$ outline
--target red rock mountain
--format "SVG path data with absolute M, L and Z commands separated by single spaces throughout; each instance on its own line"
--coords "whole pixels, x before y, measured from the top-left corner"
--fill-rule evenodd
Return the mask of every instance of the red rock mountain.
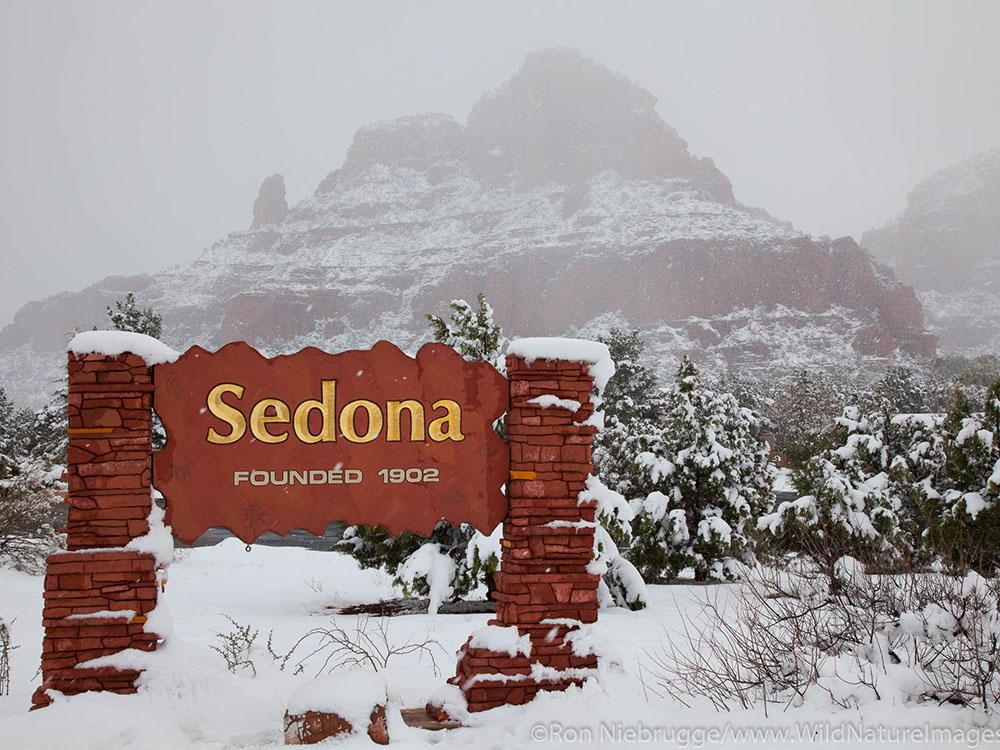
M 920 183 L 909 194 L 905 211 L 882 228 L 867 232 L 862 239 L 864 246 L 888 263 L 901 278 L 914 285 L 928 313 L 929 324 L 940 337 L 944 351 L 969 355 L 1000 352 L 1000 149 L 975 155 L 943 169 Z
M 509 335 L 592 333 L 623 322 L 645 331 L 653 359 L 671 369 L 676 355 L 689 352 L 708 365 L 784 371 L 793 366 L 836 367 L 867 357 L 932 356 L 935 344 L 923 327 L 921 306 L 914 293 L 850 239 L 816 239 L 735 200 L 731 184 L 710 159 L 692 156 L 685 141 L 657 115 L 654 97 L 639 85 L 568 49 L 532 53 L 510 80 L 482 97 L 463 124 L 443 114 L 418 115 L 360 128 L 342 166 L 329 174 L 311 196 L 286 210 L 281 177 L 271 176 L 260 189 L 251 229 L 234 232 L 190 263 L 147 276 L 109 278 L 78 293 L 65 293 L 26 305 L 0 334 L 0 378 L 18 398 L 38 400 L 61 365 L 65 331 L 103 321 L 103 305 L 129 291 L 164 315 L 164 338 L 177 348 L 196 343 L 209 347 L 244 338 L 270 354 L 314 344 L 331 351 L 366 346 L 382 337 L 412 349 L 427 337 L 424 313 L 441 311 L 451 299 L 485 291 Z

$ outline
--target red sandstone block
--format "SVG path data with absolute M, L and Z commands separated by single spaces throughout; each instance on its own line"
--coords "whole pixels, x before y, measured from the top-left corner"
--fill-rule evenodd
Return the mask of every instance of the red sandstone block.
M 129 648 L 132 644 L 131 638 L 126 637 L 105 637 L 100 639 L 100 643 L 104 646 L 110 648 Z
M 591 460 L 591 450 L 588 446 L 569 444 L 561 447 L 560 452 L 561 461 L 565 463 L 578 464 L 590 464 Z
M 125 476 L 91 476 L 82 479 L 82 487 L 90 490 L 111 489 L 136 489 L 148 487 L 148 482 L 143 481 L 141 475 L 127 475 Z
M 81 408 L 80 415 L 82 422 L 85 427 L 119 427 L 122 423 L 122 419 L 118 411 L 113 409 L 101 408 L 90 409 L 86 408 Z
M 564 442 L 564 438 L 559 435 L 551 434 L 553 435 L 528 435 L 520 436 L 524 441 L 530 445 L 536 445 L 540 446 L 549 445 L 562 445 Z M 515 433 L 511 433 L 512 438 Z
M 73 667 L 77 662 L 76 658 L 72 656 L 57 657 L 43 656 L 41 663 L 41 668 L 46 676 L 53 670 L 58 670 Z
M 124 494 L 100 495 L 97 500 L 99 507 L 103 509 L 130 508 L 139 508 L 145 511 L 147 515 L 151 505 L 151 500 L 148 493 L 126 493 Z
M 52 642 L 52 639 L 70 639 L 80 636 L 80 629 L 78 626 L 66 625 L 62 625 L 58 627 L 45 628 L 45 640 L 47 644 Z
M 550 463 L 558 461 L 560 458 L 561 452 L 564 448 L 553 446 L 546 446 L 539 449 L 539 454 L 536 460 L 540 462 Z
M 85 477 L 98 476 L 107 476 L 141 474 L 148 466 L 148 459 L 135 461 L 120 461 L 88 462 L 79 464 L 77 468 L 80 475 Z
M 54 647 L 56 652 L 69 651 L 79 651 L 101 647 L 101 638 L 67 638 L 65 639 L 54 639 Z
M 119 584 L 117 585 L 105 586 L 100 589 L 100 592 L 105 595 L 123 592 L 131 591 L 134 587 L 127 584 Z
M 83 371 L 104 372 L 123 371 L 128 370 L 128 366 L 123 362 L 116 361 L 115 359 L 107 358 L 102 355 L 100 360 L 90 359 L 88 354 L 88 359 L 86 359 L 83 365 Z

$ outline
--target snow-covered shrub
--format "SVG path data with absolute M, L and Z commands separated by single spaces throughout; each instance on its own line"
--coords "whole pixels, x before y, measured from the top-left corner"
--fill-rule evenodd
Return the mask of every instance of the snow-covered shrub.
M 699 613 L 685 617 L 682 636 L 669 641 L 666 652 L 652 656 L 660 687 L 681 699 L 693 696 L 709 699 L 720 711 L 769 701 L 792 707 L 815 701 L 848 709 L 877 700 L 952 702 L 994 712 L 1000 708 L 1000 586 L 971 573 L 964 577 L 939 574 L 866 575 L 860 561 L 844 557 L 833 566 L 832 573 L 801 563 L 789 569 L 756 568 L 728 597 L 716 592 L 706 598 Z
M 888 400 L 875 396 L 864 405 L 847 407 L 829 432 L 832 447 L 812 458 L 794 474 L 795 485 L 801 495 L 797 500 L 783 502 L 758 520 L 758 528 L 771 536 L 779 549 L 805 554 L 830 573 L 836 560 L 847 554 L 869 563 L 877 561 L 882 565 L 903 559 L 911 559 L 918 550 L 923 526 L 911 491 L 915 481 L 909 463 L 924 460 L 919 451 L 910 458 L 914 443 L 920 440 L 919 426 L 894 418 L 894 409 Z
M 995 575 L 1000 564 L 1000 379 L 986 393 L 984 413 L 974 413 L 964 395 L 959 391 L 955 404 L 941 426 L 937 444 L 944 449 L 938 453 L 938 459 L 926 461 L 924 476 L 919 486 L 929 518 L 928 541 L 943 558 L 959 568 L 971 567 L 986 575 Z
M 442 551 L 438 543 L 429 542 L 424 544 L 405 560 L 397 572 L 397 580 L 402 584 L 405 594 L 415 590 L 428 596 L 429 600 L 428 610 L 430 614 L 436 614 L 442 602 L 450 600 L 454 592 L 452 581 L 456 578 L 457 568 L 455 561 Z
M 620 606 L 635 610 L 644 609 L 648 604 L 648 597 L 644 580 L 633 564 L 619 553 L 619 543 L 631 542 L 631 524 L 634 514 L 630 506 L 621 494 L 608 488 L 596 477 L 589 476 L 586 483 L 586 489 L 580 493 L 579 503 L 595 503 L 595 515 L 598 522 L 595 529 L 594 558 L 588 567 L 588 571 L 602 576 L 598 590 L 598 598 L 601 607 Z
M 500 567 L 502 532 L 502 524 L 499 524 L 489 536 L 483 534 L 474 529 L 471 537 L 466 547 L 464 564 L 457 566 L 457 580 L 452 584 L 452 588 L 464 593 L 460 596 L 465 596 L 470 592 L 484 591 L 487 595 L 495 589 L 495 574 Z
M 946 412 L 952 407 L 956 391 L 960 391 L 972 410 L 983 411 L 987 393 L 1000 374 L 1000 355 L 984 355 L 974 358 L 969 358 L 953 355 L 939 357 L 931 363 L 926 397 L 929 411 L 941 413 Z
M 57 531 L 62 505 L 59 493 L 63 486 L 59 479 L 61 467 L 46 467 L 42 461 L 23 457 L 7 476 L 0 475 L 0 565 L 37 574 L 43 570 L 46 557 L 59 549 L 63 543 L 63 538 Z
M 662 423 L 641 438 L 644 450 L 636 456 L 635 465 L 654 489 L 645 498 L 634 503 L 633 541 L 628 557 L 647 581 L 674 578 L 683 568 L 692 567 L 698 580 L 736 578 L 739 562 L 753 560 L 753 532 L 758 515 L 769 506 L 775 471 L 768 458 L 768 446 L 759 436 L 759 418 L 749 410 L 740 406 L 731 394 L 719 394 L 702 383 L 696 365 L 685 357 L 678 370 L 674 387 L 668 392 Z
M 9 695 L 10 691 L 10 658 L 12 651 L 19 647 L 12 643 L 10 629 L 7 622 L 0 616 L 0 696 Z
M 62 537 L 57 532 L 63 508 L 59 492 L 66 488 L 60 479 L 63 470 L 65 433 L 49 435 L 42 427 L 48 425 L 52 412 L 48 408 L 36 413 L 26 409 L 17 410 L 0 387 L 0 564 L 31 572 L 41 572 L 46 557 L 62 545 Z M 55 439 L 63 446 L 61 455 L 58 445 L 51 445 L 51 439 Z
M 444 602 L 467 598 L 484 598 L 495 588 L 494 575 L 500 565 L 500 525 L 488 537 L 468 524 L 455 525 L 441 521 L 428 538 L 409 532 L 391 536 L 383 527 L 353 526 L 346 529 L 338 548 L 349 553 L 365 568 L 382 569 L 394 576 L 406 596 L 429 597 L 434 611 Z

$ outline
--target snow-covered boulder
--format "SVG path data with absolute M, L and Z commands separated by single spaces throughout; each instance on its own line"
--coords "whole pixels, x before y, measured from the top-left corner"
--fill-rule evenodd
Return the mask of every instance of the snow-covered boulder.
M 386 712 L 388 697 L 386 681 L 382 675 L 361 670 L 354 670 L 332 674 L 313 681 L 294 692 L 287 701 L 284 723 L 285 745 L 313 744 L 338 735 L 359 733 L 364 728 L 374 743 L 385 745 L 389 742 Z

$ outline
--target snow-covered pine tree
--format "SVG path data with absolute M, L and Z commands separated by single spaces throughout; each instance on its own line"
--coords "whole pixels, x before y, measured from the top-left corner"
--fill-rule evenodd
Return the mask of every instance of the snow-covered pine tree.
M 153 338 L 159 338 L 162 331 L 162 316 L 154 312 L 151 307 L 141 308 L 137 305 L 134 293 L 128 292 L 124 298 L 116 301 L 113 309 L 110 305 L 106 309 L 106 313 L 110 321 L 116 330 L 144 334 Z
M 759 418 L 738 404 L 734 396 L 715 392 L 702 382 L 696 365 L 685 356 L 677 372 L 675 384 L 668 393 L 663 425 L 642 439 L 645 448 L 635 462 L 655 488 L 637 507 L 629 558 L 647 581 L 674 578 L 685 568 L 693 568 L 697 580 L 737 578 L 739 561 L 751 562 L 754 555 L 752 536 L 757 516 L 770 505 L 774 469 L 768 459 L 768 446 L 758 435 Z
M 469 361 L 484 360 L 499 366 L 499 356 L 505 342 L 501 328 L 494 320 L 494 311 L 485 298 L 485 294 L 479 293 L 475 307 L 463 299 L 456 299 L 449 303 L 451 311 L 449 320 L 431 314 L 427 315 L 432 334 L 435 340 L 453 347 Z
M 106 310 L 107 317 L 116 330 L 143 334 L 158 339 L 162 332 L 162 316 L 156 313 L 151 307 L 141 308 L 137 305 L 134 294 L 130 292 L 122 299 L 116 300 L 114 307 L 108 306 Z M 166 441 L 166 433 L 158 417 L 154 412 L 152 431 L 152 445 L 155 451 L 161 449 Z
M 794 466 L 801 463 L 818 452 L 822 432 L 841 411 L 844 405 L 832 384 L 822 377 L 804 370 L 800 370 L 777 384 L 765 414 L 768 422 L 767 434 L 774 448 L 787 455 Z
M 19 452 L 18 415 L 13 403 L 6 394 L 5 390 L 0 385 L 0 480 L 5 480 L 14 475 L 18 461 L 17 459 Z
M 637 331 L 613 328 L 598 339 L 607 345 L 612 359 L 615 363 L 615 373 L 601 395 L 601 408 L 604 414 L 604 427 L 594 439 L 594 459 L 595 471 L 605 486 L 629 499 L 643 498 L 653 489 L 646 474 L 637 470 L 634 459 L 644 449 L 640 444 L 641 437 L 657 430 L 665 409 L 665 400 L 655 372 L 641 363 L 643 344 Z M 619 524 L 606 524 L 605 528 L 619 544 L 625 541 L 619 530 Z
M 580 501 L 592 501 L 596 504 L 595 513 L 598 524 L 595 530 L 594 559 L 588 570 L 601 575 L 598 590 L 598 600 L 601 607 L 621 606 L 634 610 L 644 609 L 648 604 L 648 597 L 645 583 L 637 568 L 619 552 L 619 544 L 626 544 L 632 541 L 631 525 L 635 515 L 633 509 L 621 494 L 606 487 L 598 477 L 592 476 L 587 478 L 586 489 L 580 495 Z
M 740 405 L 758 415 L 765 415 L 771 404 L 772 398 L 769 394 L 768 384 L 752 374 L 726 368 L 710 385 L 713 389 L 720 393 L 731 393 Z
M 489 537 L 467 524 L 454 525 L 442 520 L 428 538 L 407 532 L 394 536 L 381 527 L 359 525 L 348 527 L 338 547 L 357 559 L 362 567 L 384 569 L 393 574 L 407 595 L 429 596 L 433 611 L 443 601 L 465 598 L 472 592 L 489 593 L 494 587 L 493 575 L 500 565 L 500 526 Z M 500 353 L 506 341 L 501 328 L 494 320 L 493 310 L 482 294 L 478 294 L 476 307 L 461 299 L 450 302 L 450 320 L 432 315 L 427 316 L 435 340 L 453 347 L 469 361 L 486 360 L 495 365 L 500 364 Z
M 957 391 L 954 405 L 942 424 L 944 461 L 940 471 L 922 486 L 931 510 L 929 540 L 935 550 L 949 563 L 960 569 L 972 568 L 985 575 L 995 575 L 1000 567 L 1000 378 L 987 391 L 984 398 L 985 412 L 973 412 L 968 400 L 961 390 Z
M 56 392 L 49 402 L 31 415 L 31 426 L 26 438 L 26 444 L 31 455 L 53 466 L 60 466 L 66 464 L 66 452 L 68 444 L 67 431 L 68 423 L 66 397 L 65 392 Z
M 915 369 L 905 365 L 895 364 L 888 367 L 877 387 L 891 402 L 898 413 L 917 413 L 924 412 L 926 408 L 925 395 L 927 391 L 927 382 Z
M 882 566 L 914 553 L 919 544 L 919 529 L 909 492 L 913 479 L 899 460 L 908 455 L 910 443 L 914 440 L 912 426 L 894 419 L 895 409 L 887 398 L 876 392 L 860 405 L 846 407 L 828 433 L 833 446 L 808 460 L 794 475 L 795 486 L 802 495 L 796 500 L 783 502 L 771 513 L 758 519 L 758 527 L 772 536 L 780 549 L 792 550 L 808 557 L 832 577 L 837 560 L 846 555 L 867 563 Z

